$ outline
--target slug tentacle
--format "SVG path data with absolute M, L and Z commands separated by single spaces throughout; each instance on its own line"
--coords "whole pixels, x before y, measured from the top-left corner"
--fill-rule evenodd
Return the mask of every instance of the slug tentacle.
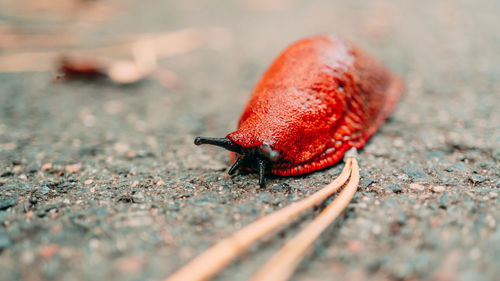
M 231 167 L 228 171 L 229 176 L 230 175 L 234 174 L 235 171 L 240 167 L 244 160 L 244 158 L 242 157 L 238 157 L 240 158 L 237 158 L 233 165 Z
M 196 145 L 207 144 L 218 146 L 226 149 L 233 152 L 240 153 L 241 151 L 241 147 L 228 138 L 216 138 L 200 137 L 196 137 L 194 141 L 195 146 Z

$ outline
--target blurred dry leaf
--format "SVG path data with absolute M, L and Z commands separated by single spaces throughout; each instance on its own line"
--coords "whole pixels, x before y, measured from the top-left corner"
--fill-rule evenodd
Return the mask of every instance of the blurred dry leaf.
M 130 61 L 118 61 L 109 65 L 108 71 L 107 72 L 110 79 L 115 82 L 121 84 L 127 84 L 136 82 L 146 77 L 140 71 L 135 63 Z
M 83 50 L 73 49 L 74 53 L 85 53 L 85 55 L 66 55 L 67 70 L 81 70 L 86 63 L 90 70 L 92 62 L 97 72 L 102 72 L 113 77 L 114 81 L 118 83 L 132 83 L 129 81 L 137 81 L 150 74 L 156 69 L 156 60 L 187 53 L 205 47 L 220 50 L 226 49 L 232 45 L 232 34 L 228 29 L 215 27 L 209 28 L 189 28 L 170 32 L 135 35 L 126 40 L 104 47 Z M 60 52 L 50 51 L 52 52 L 29 52 L 13 54 L 0 55 L 0 72 L 48 71 L 52 69 L 54 61 L 61 63 Z M 116 65 L 112 65 L 110 59 L 101 62 L 102 58 L 130 57 L 131 53 L 134 58 L 134 68 L 129 62 L 115 61 Z M 163 73 L 157 75 L 161 81 L 166 82 L 161 84 L 168 85 L 175 79 L 171 74 L 169 79 L 164 79 L 167 75 Z M 81 61 L 82 58 L 88 58 L 88 62 Z M 79 61 L 72 62 L 73 56 Z
M 59 70 L 66 75 L 68 79 L 81 78 L 91 78 L 106 77 L 118 84 L 126 84 L 135 83 L 142 80 L 150 75 L 156 68 L 156 56 L 153 48 L 146 43 L 142 42 L 138 42 L 134 47 L 133 51 L 134 61 L 128 61 L 122 60 L 118 61 L 114 61 L 104 58 L 97 58 L 77 56 L 63 56 L 59 63 Z

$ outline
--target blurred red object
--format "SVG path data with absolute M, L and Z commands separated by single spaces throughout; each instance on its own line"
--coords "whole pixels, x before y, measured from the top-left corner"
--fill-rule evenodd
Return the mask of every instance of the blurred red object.
M 59 71 L 65 75 L 69 78 L 94 78 L 103 77 L 107 76 L 107 64 L 103 61 L 86 57 L 66 56 L 62 56 L 59 61 Z

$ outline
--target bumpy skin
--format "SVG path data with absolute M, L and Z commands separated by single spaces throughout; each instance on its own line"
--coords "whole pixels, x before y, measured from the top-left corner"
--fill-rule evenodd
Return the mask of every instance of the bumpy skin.
M 286 176 L 303 174 L 328 167 L 340 160 L 345 152 L 352 147 L 361 148 L 391 114 L 403 90 L 403 82 L 398 76 L 390 72 L 382 63 L 352 44 L 336 37 L 320 36 L 299 41 L 287 48 L 273 63 L 256 86 L 240 119 L 238 129 L 226 136 L 242 147 L 252 147 L 267 143 L 280 154 L 279 160 L 270 167 L 270 174 Z

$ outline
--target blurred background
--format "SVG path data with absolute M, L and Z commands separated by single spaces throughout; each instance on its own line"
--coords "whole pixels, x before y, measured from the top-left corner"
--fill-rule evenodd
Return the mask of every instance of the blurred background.
M 252 221 L 315 191 L 336 176 L 341 165 L 303 177 L 270 179 L 265 190 L 258 189 L 255 174 L 228 176 L 229 154 L 216 148 L 193 146 L 195 135 L 222 136 L 233 130 L 255 82 L 275 57 L 288 45 L 301 38 L 321 34 L 338 34 L 367 50 L 405 78 L 407 90 L 394 116 L 361 152 L 362 184 L 344 219 L 325 233 L 295 274 L 293 280 L 493 280 L 498 276 L 500 256 L 499 171 L 500 151 L 500 57 L 500 2 L 492 0 L 386 1 L 253 0 L 235 1 L 30 0 L 18 1 L 0 0 L 0 280 L 161 280 L 215 242 Z M 320 211 L 314 209 L 285 229 L 257 245 L 218 276 L 216 280 L 246 280 L 270 255 Z

